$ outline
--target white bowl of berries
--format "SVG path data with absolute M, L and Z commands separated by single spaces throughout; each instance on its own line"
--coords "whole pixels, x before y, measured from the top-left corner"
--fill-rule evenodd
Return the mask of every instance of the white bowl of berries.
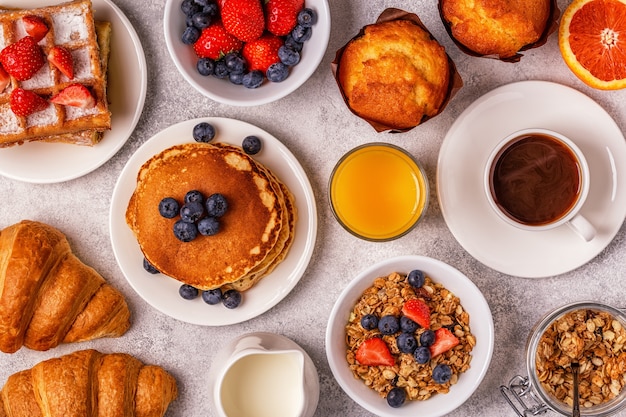
M 164 29 L 167 48 L 178 70 L 189 83 L 202 94 L 217 102 L 237 106 L 252 106 L 270 103 L 288 95 L 302 85 L 314 72 L 322 60 L 328 45 L 330 34 L 330 14 L 328 0 L 167 0 L 164 13 Z
M 421 256 L 402 256 L 389 259 L 369 267 L 349 282 L 338 298 L 331 312 L 326 333 L 326 351 L 331 370 L 336 380 L 349 397 L 370 412 L 382 417 L 413 416 L 432 417 L 446 415 L 464 403 L 480 385 L 490 364 L 494 345 L 494 326 L 490 309 L 483 295 L 471 280 L 454 268 L 438 260 Z

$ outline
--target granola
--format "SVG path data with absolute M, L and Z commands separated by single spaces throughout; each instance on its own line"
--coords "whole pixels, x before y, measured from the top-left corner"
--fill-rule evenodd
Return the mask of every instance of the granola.
M 579 403 L 581 407 L 590 407 L 607 402 L 619 395 L 626 382 L 626 330 L 620 322 L 607 312 L 588 309 L 579 309 L 566 314 L 554 321 L 545 331 L 539 340 L 535 359 L 537 376 L 543 388 L 556 399 L 570 406 L 573 404 L 573 377 L 570 368 L 572 362 L 577 361 L 579 365 Z
M 424 285 L 416 289 L 407 282 L 406 275 L 394 272 L 388 276 L 376 278 L 371 287 L 365 290 L 354 306 L 346 326 L 347 361 L 354 376 L 385 398 L 393 388 L 405 388 L 407 400 L 425 400 L 438 393 L 448 393 L 451 385 L 456 384 L 461 373 L 469 369 L 472 357 L 470 353 L 477 342 L 469 327 L 470 317 L 461 304 L 459 298 L 440 284 L 434 282 L 426 275 Z M 389 315 L 401 317 L 403 308 L 406 302 L 415 299 L 422 299 L 430 308 L 430 330 L 435 331 L 442 328 L 448 329 L 459 340 L 457 345 L 442 353 L 436 353 L 424 364 L 419 364 L 413 354 L 401 352 L 396 339 L 401 332 L 388 335 L 382 334 L 378 328 L 367 330 L 361 324 L 362 317 L 372 314 L 380 318 Z M 357 358 L 358 350 L 365 340 L 378 337 L 385 341 L 393 358 L 393 365 L 368 366 L 361 364 Z M 450 366 L 451 374 L 448 380 L 444 384 L 433 379 L 433 371 L 438 364 L 444 364 Z M 421 325 L 414 333 L 417 341 L 426 330 Z

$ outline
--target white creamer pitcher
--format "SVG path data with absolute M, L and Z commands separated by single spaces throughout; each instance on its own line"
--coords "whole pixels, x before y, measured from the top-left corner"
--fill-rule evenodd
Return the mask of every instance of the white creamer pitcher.
M 311 376 L 311 362 L 307 354 L 292 341 L 279 335 L 268 333 L 254 333 L 240 337 L 224 348 L 214 359 L 211 372 L 213 381 L 212 396 L 215 410 L 220 417 L 308 417 L 314 413 L 319 397 L 319 383 L 316 370 Z

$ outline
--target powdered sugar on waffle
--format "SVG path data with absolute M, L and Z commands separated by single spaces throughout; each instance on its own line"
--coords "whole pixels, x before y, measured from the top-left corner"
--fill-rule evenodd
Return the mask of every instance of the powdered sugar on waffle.
M 4 105 L 0 105 L 0 133 L 6 134 L 9 133 L 19 133 L 24 130 L 20 127 L 19 121 L 15 115 L 11 110 L 8 103 Z
M 59 122 L 58 116 L 55 108 L 53 105 L 49 105 L 46 109 L 34 113 L 28 116 L 26 119 L 27 128 L 37 126 L 46 126 L 53 125 Z
M 59 13 L 55 13 L 51 15 L 55 30 L 54 34 L 55 44 L 65 44 L 80 41 L 86 41 L 88 38 L 87 24 L 81 10 L 76 10 L 75 12 Z

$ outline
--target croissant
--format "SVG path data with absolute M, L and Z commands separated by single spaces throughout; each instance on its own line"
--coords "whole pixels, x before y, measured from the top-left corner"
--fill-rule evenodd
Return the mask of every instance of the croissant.
M 73 254 L 65 235 L 58 230 L 43 223 L 25 220 L 0 231 L 0 350 L 6 353 L 12 353 L 24 346 L 36 350 L 47 350 L 61 343 L 77 342 L 103 337 L 117 337 L 125 333 L 130 325 L 130 312 L 122 294 L 105 282 L 104 278 L 93 269 L 82 262 Z
M 77 351 L 70 354 L 40 362 L 32 368 L 10 375 L 0 393 L 0 417 L 160 417 L 164 415 L 171 401 L 175 400 L 177 396 L 176 380 L 159 366 L 145 365 L 133 356 L 123 353 L 104 354 L 92 349 Z

